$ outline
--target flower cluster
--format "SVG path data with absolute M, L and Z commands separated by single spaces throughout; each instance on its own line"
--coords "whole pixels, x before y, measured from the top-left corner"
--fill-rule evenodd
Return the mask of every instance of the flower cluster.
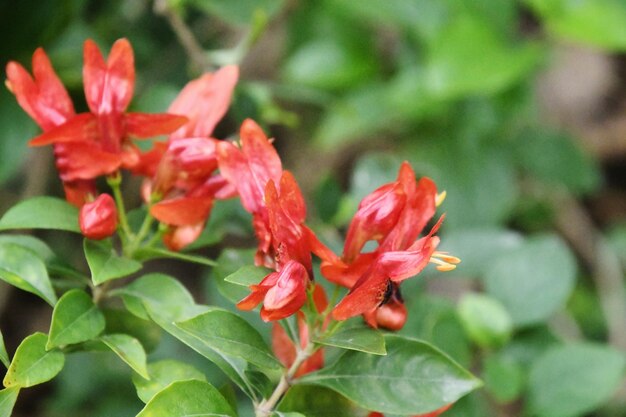
M 214 128 L 227 112 L 238 77 L 238 67 L 230 66 L 203 75 L 187 84 L 164 114 L 146 114 L 127 111 L 133 95 L 135 78 L 133 52 L 129 42 L 123 39 L 116 41 L 106 61 L 93 41 L 84 43 L 84 91 L 89 111 L 77 114 L 68 93 L 55 73 L 44 51 L 38 48 L 33 57 L 33 77 L 17 62 L 7 64 L 7 85 L 23 108 L 44 131 L 30 142 L 31 146 L 53 144 L 56 164 L 68 201 L 80 208 L 80 228 L 88 239 L 100 239 L 112 236 L 118 228 L 123 239 L 130 237 L 120 216 L 124 204 L 116 191 L 123 170 L 144 177 L 141 194 L 148 207 L 150 218 L 160 221 L 163 241 L 169 249 L 180 250 L 196 240 L 204 228 L 215 201 L 238 196 L 245 210 L 251 214 L 258 245 L 254 262 L 273 271 L 250 288 L 250 294 L 237 304 L 240 309 L 249 310 L 261 305 L 260 313 L 262 320 L 275 322 L 295 315 L 302 349 L 308 345 L 312 331 L 325 329 L 331 320 L 337 322 L 361 315 L 370 326 L 398 330 L 406 323 L 407 313 L 400 290 L 401 282 L 418 274 L 431 262 L 441 271 L 453 270 L 459 259 L 437 250 L 439 239 L 436 234 L 443 220 L 443 215 L 426 234 L 421 235 L 445 196 L 428 177 L 418 180 L 410 164 L 402 163 L 396 181 L 381 186 L 362 200 L 348 228 L 342 255 L 337 255 L 324 245 L 306 224 L 306 204 L 295 177 L 283 168 L 281 160 L 272 142 L 257 123 L 249 119 L 242 122 L 237 142 L 212 138 Z M 273 343 L 277 356 L 287 367 L 294 363 L 297 347 L 276 322 L 273 329 Z M 336 305 L 330 306 L 323 288 L 314 278 L 313 254 L 321 260 L 321 276 L 349 292 Z M 298 366 L 295 376 L 320 368 L 324 362 L 321 349 Z M 150 151 L 142 153 L 133 140 L 169 135 L 165 142 L 156 142 Z M 97 195 L 96 178 L 105 176 L 114 193 Z M 365 250 L 367 242 L 375 242 L 374 250 Z

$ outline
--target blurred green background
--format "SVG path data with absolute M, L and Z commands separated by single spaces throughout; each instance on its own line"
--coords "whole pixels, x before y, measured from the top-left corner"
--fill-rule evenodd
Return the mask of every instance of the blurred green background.
M 360 199 L 379 185 L 394 179 L 401 161 L 409 160 L 419 175 L 429 175 L 448 196 L 441 210 L 447 212 L 441 247 L 464 260 L 457 270 L 445 275 L 430 269 L 403 290 L 411 314 L 403 333 L 431 341 L 485 380 L 485 388 L 458 403 L 444 416 L 626 417 L 624 358 L 626 350 L 626 294 L 624 286 L 626 250 L 626 1 L 612 0 L 169 0 L 164 14 L 155 12 L 154 2 L 144 0 L 2 0 L 0 6 L 0 64 L 15 60 L 29 67 L 33 49 L 43 45 L 81 112 L 86 108 L 81 86 L 82 42 L 93 38 L 105 52 L 116 39 L 127 36 L 135 50 L 137 81 L 133 110 L 164 112 L 181 87 L 206 67 L 240 63 L 242 76 L 230 112 L 215 133 L 221 139 L 233 134 L 244 117 L 254 117 L 274 136 L 285 167 L 293 171 L 305 191 L 310 207 L 309 222 L 332 247 L 341 248 L 341 236 Z M 140 408 L 127 369 L 112 356 L 78 354 L 71 357 L 56 381 L 20 394 L 15 417 L 134 416 Z M 0 208 L 3 212 L 21 198 L 43 194 L 61 195 L 50 149 L 28 149 L 25 142 L 39 132 L 5 88 L 0 90 Z M 175 264 L 156 264 L 182 279 L 201 300 L 228 305 L 229 292 L 221 278 L 238 265 L 252 262 L 239 251 L 222 251 L 223 246 L 251 246 L 246 216 L 233 201 L 218 205 L 202 241 L 207 254 L 220 257 L 223 266 L 212 271 Z M 0 325 L 11 353 L 26 334 L 46 329 L 51 311 L 32 296 L 0 286 Z M 218 372 L 165 336 L 151 358 L 176 356 L 193 362 L 219 383 Z M 194 62 L 177 36 L 175 21 L 183 22 L 204 51 Z M 48 234 L 53 250 L 76 259 L 76 242 L 61 234 Z M 130 204 L 139 205 L 135 182 L 128 186 Z M 329 415 L 312 408 L 306 416 Z M 346 406 L 346 417 L 360 414 Z

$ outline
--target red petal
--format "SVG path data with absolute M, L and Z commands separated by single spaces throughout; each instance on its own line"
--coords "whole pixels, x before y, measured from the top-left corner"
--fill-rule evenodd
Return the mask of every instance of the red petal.
M 118 221 L 117 216 L 117 210 L 114 199 L 108 194 L 101 194 L 95 201 L 83 205 L 80 210 L 79 217 L 79 224 L 82 234 L 89 239 L 100 240 L 110 236 L 114 234 L 116 230 Z
M 272 328 L 272 348 L 276 356 L 283 365 L 287 368 L 291 366 L 296 358 L 296 351 L 294 343 L 288 336 L 282 326 L 278 323 L 274 321 Z
M 150 138 L 156 136 L 168 134 L 179 128 L 187 122 L 187 118 L 179 115 L 166 113 L 157 114 L 135 113 L 126 113 L 124 117 L 126 124 L 126 131 L 129 136 L 136 138 Z
M 424 414 L 417 415 L 412 417 L 437 417 L 450 408 L 454 404 L 448 404 L 432 412 Z
M 70 142 L 55 144 L 54 149 L 56 166 L 63 181 L 72 181 L 80 179 L 89 180 L 93 179 L 99 176 L 109 174 L 117 170 L 120 166 L 122 161 L 120 155 L 107 152 L 102 150 L 98 144 L 94 142 Z
M 279 183 L 282 173 L 282 166 L 280 158 L 265 134 L 259 126 L 252 119 L 246 119 L 242 124 L 240 132 L 242 149 L 247 158 L 250 172 L 257 182 L 264 188 L 266 183 L 271 179 L 275 181 L 275 183 Z
M 164 223 L 177 226 L 190 225 L 205 221 L 209 216 L 213 203 L 213 197 L 181 197 L 164 200 L 152 206 L 150 212 L 155 218 Z
M 281 205 L 293 222 L 298 224 L 303 223 L 306 217 L 306 204 L 299 187 L 293 175 L 288 171 L 283 171 L 280 181 L 280 197 Z
M 94 197 L 97 193 L 96 184 L 94 180 L 76 180 L 74 181 L 64 182 L 63 185 L 67 201 L 71 204 L 79 208 L 87 202 L 90 197 Z
M 52 143 L 81 142 L 97 141 L 99 136 L 98 126 L 96 117 L 90 113 L 81 113 L 71 118 L 67 122 L 52 129 L 36 137 L 29 142 L 29 146 L 38 146 L 47 145 Z
M 392 251 L 383 253 L 380 257 L 378 261 L 381 267 L 389 278 L 395 282 L 399 282 L 416 275 L 424 269 L 428 264 L 431 256 L 434 252 L 439 242 L 439 237 L 425 237 L 418 241 L 406 251 Z
M 380 268 L 374 264 L 357 282 L 352 289 L 340 302 L 334 309 L 332 315 L 335 320 L 344 320 L 373 310 L 378 307 L 383 299 L 388 283 L 388 278 Z
M 195 224 L 175 227 L 171 227 L 170 231 L 163 236 L 163 240 L 168 249 L 174 251 L 178 251 L 192 243 L 199 237 L 203 230 L 206 222 L 200 222 Z
M 190 121 L 170 136 L 171 141 L 187 137 L 209 137 L 217 124 L 223 117 L 228 109 L 234 88 L 238 78 L 239 71 L 237 66 L 227 66 L 213 73 L 208 73 L 188 83 L 181 91 L 178 96 L 170 106 L 167 112 L 186 115 Z

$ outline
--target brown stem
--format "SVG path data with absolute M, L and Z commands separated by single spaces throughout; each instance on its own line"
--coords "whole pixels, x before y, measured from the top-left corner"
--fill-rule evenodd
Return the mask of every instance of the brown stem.
M 198 42 L 193 33 L 181 17 L 176 11 L 169 7 L 167 0 L 155 0 L 154 7 L 155 13 L 163 16 L 168 22 L 193 64 L 199 72 L 208 71 L 212 69 L 212 65 L 200 43 Z

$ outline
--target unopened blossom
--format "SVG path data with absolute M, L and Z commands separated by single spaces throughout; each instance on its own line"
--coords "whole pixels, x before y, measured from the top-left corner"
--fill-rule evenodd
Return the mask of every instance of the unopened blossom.
M 89 239 L 100 240 L 108 237 L 114 234 L 116 230 L 118 222 L 117 211 L 115 202 L 109 194 L 101 194 L 92 202 L 87 203 L 82 206 L 79 213 L 79 224 L 82 234 Z

